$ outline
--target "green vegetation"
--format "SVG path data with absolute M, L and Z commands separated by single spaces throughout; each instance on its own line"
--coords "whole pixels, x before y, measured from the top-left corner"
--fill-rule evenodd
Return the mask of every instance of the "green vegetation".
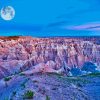
M 68 76 L 67 81 L 76 85 L 79 87 L 81 87 L 85 84 L 91 83 L 91 81 L 87 79 L 80 77 L 69 77 Z
M 46 95 L 46 100 L 50 100 L 50 97 Z
M 8 77 L 4 78 L 4 81 L 8 81 L 12 78 L 11 77 Z
M 7 100 L 15 100 L 13 99 L 16 95 L 16 91 L 13 91 L 11 96 L 10 99 Z
M 94 72 L 96 73 L 92 73 L 85 75 L 75 77 L 71 76 L 65 76 L 60 74 L 52 73 L 46 74 L 49 76 L 56 77 L 58 81 L 60 81 L 66 84 L 67 83 L 72 83 L 78 87 L 83 87 L 83 86 L 92 82 L 92 80 L 89 80 L 88 77 L 100 77 L 100 72 Z
M 10 100 L 7 98 L 3 99 L 6 100 Z
M 26 75 L 23 73 L 18 74 L 21 76 L 22 76 Z
M 84 79 L 80 77 L 67 77 L 66 79 L 71 82 L 80 82 L 87 83 L 88 80 Z
M 29 90 L 25 92 L 23 96 L 24 99 L 33 99 L 34 93 L 33 91 Z
M 29 79 L 26 79 L 21 85 L 21 87 L 25 88 L 25 84 L 27 83 Z
M 85 75 L 81 76 L 81 77 L 92 76 L 90 77 L 100 76 L 100 72 L 95 72 L 97 73 L 92 73 Z
M 25 88 L 25 83 L 24 81 L 21 85 L 21 87 Z
M 85 84 L 91 83 L 91 81 L 85 78 L 79 77 L 81 76 L 74 77 L 70 77 L 66 76 L 56 75 L 57 76 L 59 81 L 61 81 L 66 84 L 67 83 L 72 83 L 79 87 L 83 87 L 84 83 Z
M 81 87 L 85 84 L 92 82 L 91 81 L 85 78 L 83 78 L 80 76 L 75 77 L 65 76 L 60 74 L 52 73 L 47 74 L 50 76 L 56 76 L 57 77 L 59 81 L 61 81 L 66 84 L 67 83 L 72 83 L 79 87 Z
M 13 94 L 14 97 L 16 95 L 16 91 L 14 91 Z
M 53 90 L 57 90 L 57 88 L 55 87 L 53 88 L 51 89 Z
M 48 73 L 46 74 L 50 76 L 51 75 L 55 75 L 59 77 L 61 77 L 63 75 L 58 73 L 52 72 L 54 73 Z
M 33 80 L 34 83 L 39 83 L 39 81 L 37 80 Z

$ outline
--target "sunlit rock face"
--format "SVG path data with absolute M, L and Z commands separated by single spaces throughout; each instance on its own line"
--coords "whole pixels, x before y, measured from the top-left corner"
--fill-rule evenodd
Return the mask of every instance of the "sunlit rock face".
M 34 66 L 37 66 L 38 69 L 35 71 L 46 72 L 58 72 L 56 73 L 64 72 L 68 73 L 69 70 L 73 68 L 77 68 L 82 69 L 83 66 L 85 62 L 90 62 L 95 64 L 98 66 L 100 66 L 100 42 L 99 44 L 100 38 L 93 37 L 95 38 L 91 38 L 86 37 L 82 38 L 80 37 L 74 38 L 60 38 L 62 37 L 56 38 L 41 38 L 23 37 L 1 37 L 0 40 L 0 78 L 13 74 L 31 69 L 35 74 Z M 43 64 L 43 66 L 40 66 L 40 64 Z M 32 71 L 31 72 L 32 74 Z

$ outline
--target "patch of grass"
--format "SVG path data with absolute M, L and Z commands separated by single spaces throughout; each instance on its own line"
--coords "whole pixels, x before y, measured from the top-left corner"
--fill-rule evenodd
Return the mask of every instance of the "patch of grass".
M 13 91 L 13 96 L 15 96 L 16 95 L 16 91 Z
M 23 73 L 18 74 L 21 76 L 25 76 L 25 74 Z
M 53 73 L 48 73 L 46 74 L 51 75 L 62 76 L 62 75 L 58 73 L 52 72 Z
M 8 81 L 12 78 L 11 77 L 8 77 L 4 78 L 4 81 Z
M 75 84 L 79 87 L 82 87 L 82 84 L 80 83 Z
M 33 80 L 34 83 L 39 83 L 39 81 L 37 80 Z
M 80 83 L 81 85 L 81 83 L 86 84 L 92 82 L 90 80 L 81 78 L 82 77 L 75 77 L 77 78 L 73 81 L 76 83 Z
M 55 87 L 53 88 L 51 89 L 53 90 L 57 90 L 57 88 Z
M 85 75 L 81 76 L 81 77 L 85 77 L 88 76 L 86 77 L 90 76 L 92 77 L 99 76 L 100 76 L 100 72 L 96 72 L 98 73 L 92 73 Z
M 21 85 L 21 87 L 25 88 L 25 83 L 24 81 Z
M 25 92 L 23 96 L 24 99 L 33 99 L 34 95 L 34 92 L 30 90 L 29 90 Z
M 53 72 L 54 73 L 47 73 L 48 76 L 55 76 L 60 79 L 60 78 L 65 77 L 61 74 L 57 73 Z
M 64 82 L 65 84 L 68 83 L 72 83 L 78 86 L 78 87 L 82 87 L 84 83 L 85 84 L 92 82 L 91 81 L 87 79 L 82 78 L 81 76 L 73 77 L 68 76 L 64 76 L 60 74 L 54 73 L 49 73 L 48 75 L 52 76 L 56 76 L 59 80 L 60 81 Z
M 65 84 L 68 83 L 72 83 L 79 87 L 81 87 L 85 84 L 91 83 L 91 81 L 87 79 L 85 79 L 81 77 L 70 77 L 62 76 L 60 79 L 60 81 L 64 82 Z
M 26 79 L 21 85 L 21 87 L 25 88 L 25 84 L 27 83 L 29 79 Z
M 10 100 L 7 98 L 3 99 L 6 100 Z
M 46 96 L 46 100 L 50 100 L 50 98 L 47 94 Z

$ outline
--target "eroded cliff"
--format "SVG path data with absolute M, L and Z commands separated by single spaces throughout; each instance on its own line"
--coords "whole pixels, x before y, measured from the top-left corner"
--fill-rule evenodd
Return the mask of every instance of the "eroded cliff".
M 81 69 L 83 66 L 85 62 L 90 62 L 98 66 L 98 70 L 99 69 L 100 63 L 100 38 L 93 37 L 89 38 L 88 37 L 84 38 L 74 38 L 72 37 L 68 38 L 63 37 L 47 38 L 37 38 L 27 37 L 23 37 L 19 36 L 21 37 L 1 37 L 0 40 L 0 78 L 13 74 L 18 73 L 24 71 L 27 73 L 44 72 L 55 72 L 59 73 L 63 72 L 68 73 L 71 68 L 77 68 Z M 27 69 L 29 71 L 26 71 Z

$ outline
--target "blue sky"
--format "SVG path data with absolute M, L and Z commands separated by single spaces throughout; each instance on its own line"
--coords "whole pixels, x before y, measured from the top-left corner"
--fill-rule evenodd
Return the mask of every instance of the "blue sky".
M 9 21 L 7 21 L 3 20 L 0 16 L 0 35 L 23 35 L 40 36 L 67 36 L 71 35 L 72 36 L 76 36 L 81 35 L 81 36 L 85 35 L 90 36 L 95 35 L 99 35 L 100 31 L 100 5 L 100 0 L 0 0 L 0 9 L 5 6 L 11 6 L 15 9 L 16 13 L 16 14 L 13 20 Z

